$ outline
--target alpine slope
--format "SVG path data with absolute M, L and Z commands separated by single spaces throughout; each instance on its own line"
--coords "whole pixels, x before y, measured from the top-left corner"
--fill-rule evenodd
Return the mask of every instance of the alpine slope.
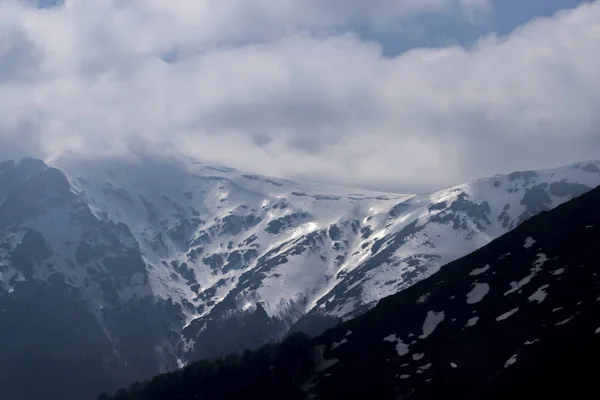
M 483 179 L 423 195 L 380 193 L 263 177 L 191 160 L 171 165 L 144 159 L 136 163 L 84 164 L 74 159 L 63 159 L 56 162 L 70 179 L 71 185 L 99 219 L 127 225 L 140 247 L 153 295 L 179 306 L 182 324 L 181 360 L 216 355 L 278 338 L 293 328 L 315 333 L 340 320 L 348 319 L 375 306 L 379 299 L 404 289 L 436 272 L 441 266 L 483 246 L 539 212 L 550 209 L 600 184 L 600 162 L 586 162 L 550 170 L 517 172 Z M 222 345 L 215 345 L 215 336 Z
M 48 349 L 58 343 L 81 347 L 81 351 L 64 352 L 64 366 L 88 363 L 110 375 L 97 384 L 103 390 L 183 365 L 190 361 L 255 347 L 295 330 L 315 334 L 371 309 L 382 298 L 402 290 L 433 274 L 443 265 L 476 250 L 540 212 L 554 208 L 600 184 L 600 161 L 584 162 L 549 170 L 516 172 L 487 178 L 426 194 L 394 194 L 344 188 L 265 177 L 191 160 L 170 162 L 153 159 L 87 161 L 71 155 L 51 161 L 51 166 L 34 159 L 0 163 L 0 306 L 7 322 L 28 319 L 31 331 L 44 332 L 45 348 L 36 357 L 56 366 Z M 0 328 L 0 340 L 25 347 L 36 337 Z M 7 366 L 19 358 L 7 349 Z M 73 321 L 80 329 L 69 329 Z
M 291 334 L 277 344 L 267 344 L 258 349 L 211 360 L 200 360 L 174 372 L 159 375 L 144 382 L 138 382 L 111 395 L 100 395 L 97 400 L 162 400 L 166 398 L 255 399 L 343 399 L 422 400 L 455 399 L 466 400 L 528 398 L 598 398 L 597 374 L 600 354 L 600 278 L 598 274 L 598 253 L 600 249 L 600 186 L 549 211 L 540 213 L 483 247 L 442 267 L 438 272 L 405 290 L 382 299 L 376 307 L 311 339 L 302 334 Z

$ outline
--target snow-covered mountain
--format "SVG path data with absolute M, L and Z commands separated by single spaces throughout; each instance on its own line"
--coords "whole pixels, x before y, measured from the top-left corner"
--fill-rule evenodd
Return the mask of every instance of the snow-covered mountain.
M 168 302 L 155 302 L 148 270 L 135 237 L 125 224 L 96 217 L 82 198 L 59 170 L 47 167 L 41 160 L 26 159 L 15 165 L 12 161 L 0 163 L 0 397 L 7 400 L 48 398 L 73 399 L 88 398 L 98 392 L 176 365 L 173 333 Z
M 100 395 L 97 400 L 161 400 L 166 398 L 255 399 L 403 399 L 407 400 L 444 399 L 477 400 L 598 398 L 597 378 L 600 361 L 600 282 L 598 256 L 600 249 L 600 187 L 549 211 L 536 215 L 506 234 L 468 255 L 443 266 L 438 272 L 405 290 L 382 299 L 376 307 L 311 339 L 303 335 L 289 335 L 282 342 L 263 346 L 257 350 L 218 359 L 197 361 L 179 371 L 158 376 L 147 382 L 135 384 L 112 395 Z
M 600 184 L 600 162 L 586 162 L 551 170 L 518 172 L 484 179 L 423 195 L 403 195 L 333 187 L 258 176 L 195 161 L 173 162 L 150 160 L 95 162 L 69 157 L 52 161 L 53 169 L 36 160 L 0 164 L 0 305 L 9 302 L 14 311 L 22 301 L 40 301 L 34 291 L 60 287 L 60 294 L 45 293 L 49 303 L 76 298 L 83 319 L 98 326 L 97 345 L 113 355 L 102 362 L 127 366 L 128 375 L 149 375 L 151 369 L 169 369 L 187 361 L 256 346 L 294 329 L 314 333 L 374 307 L 379 299 L 406 288 L 436 272 L 444 264 L 480 248 L 533 215 L 552 208 Z M 59 340 L 61 333 L 58 327 L 50 337 Z
M 402 292 L 384 299 L 372 310 L 327 332 L 312 342 L 321 356 L 318 371 L 304 387 L 307 397 L 322 399 L 444 399 L 477 400 L 549 398 L 598 398 L 597 373 L 600 366 L 600 283 L 598 255 L 600 250 L 600 187 L 587 193 L 549 212 L 538 215 L 483 248 L 444 266 L 438 273 Z

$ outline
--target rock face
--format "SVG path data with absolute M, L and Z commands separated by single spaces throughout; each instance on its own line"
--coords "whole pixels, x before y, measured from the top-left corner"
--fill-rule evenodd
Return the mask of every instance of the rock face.
M 39 393 L 54 393 L 61 398 L 82 398 L 193 360 L 257 346 L 295 330 L 316 334 L 375 306 L 379 299 L 409 287 L 437 271 L 443 265 L 485 245 L 533 215 L 552 208 L 600 184 L 600 162 L 582 163 L 553 170 L 520 172 L 477 181 L 424 195 L 403 195 L 337 188 L 244 174 L 231 169 L 191 161 L 175 164 L 153 161 L 95 163 L 69 158 L 54 161 L 54 169 L 35 159 L 0 163 L 0 306 L 2 350 L 0 387 L 9 387 L 9 399 L 39 398 Z M 31 375 L 50 377 L 48 369 L 56 374 L 32 393 L 18 393 L 24 386 L 10 383 Z M 73 379 L 76 369 L 82 387 L 60 385 L 61 379 Z

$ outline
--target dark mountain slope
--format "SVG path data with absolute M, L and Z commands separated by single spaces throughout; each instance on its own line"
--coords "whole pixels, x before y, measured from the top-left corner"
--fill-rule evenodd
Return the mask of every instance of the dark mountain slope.
M 359 317 L 340 325 L 311 341 L 296 337 L 291 338 L 285 346 L 268 346 L 256 352 L 217 361 L 203 361 L 178 372 L 157 377 L 153 381 L 119 393 L 112 399 L 205 399 L 240 398 L 238 393 L 246 393 L 245 398 L 288 398 L 301 397 L 323 399 L 365 398 L 388 399 L 452 399 L 559 398 L 596 398 L 600 391 L 595 382 L 600 365 L 600 201 L 600 189 L 598 188 L 551 211 L 542 213 L 479 250 L 442 268 L 440 272 L 404 291 L 382 300 L 376 308 Z M 282 351 L 286 356 L 276 358 Z
M 166 351 L 161 350 L 169 346 L 168 303 L 156 301 L 148 283 L 149 278 L 139 247 L 127 226 L 96 218 L 90 209 L 72 189 L 66 177 L 58 170 L 49 167 L 39 160 L 25 159 L 18 163 L 0 163 L 0 400 L 35 400 L 42 399 L 79 400 L 95 396 L 99 391 L 117 388 L 133 380 L 145 378 L 175 367 L 177 361 Z
M 317 340 L 330 364 L 336 363 L 319 374 L 312 391 L 320 398 L 395 398 L 399 393 L 408 398 L 455 398 L 468 399 L 561 396 L 572 398 L 588 393 L 598 393 L 594 378 L 600 369 L 600 279 L 598 275 L 600 268 L 600 189 L 595 190 L 556 209 L 533 218 L 515 230 L 472 254 L 445 266 L 439 273 L 399 294 L 386 298 L 371 312 L 326 333 Z M 345 337 L 348 341 L 342 345 L 335 345 Z

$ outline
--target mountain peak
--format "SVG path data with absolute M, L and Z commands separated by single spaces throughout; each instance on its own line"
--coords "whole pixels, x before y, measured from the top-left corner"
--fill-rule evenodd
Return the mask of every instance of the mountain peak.
M 43 170 L 48 168 L 48 167 L 45 162 L 39 159 L 31 158 L 28 157 L 21 159 L 17 167 L 25 170 L 32 171 L 38 171 Z

